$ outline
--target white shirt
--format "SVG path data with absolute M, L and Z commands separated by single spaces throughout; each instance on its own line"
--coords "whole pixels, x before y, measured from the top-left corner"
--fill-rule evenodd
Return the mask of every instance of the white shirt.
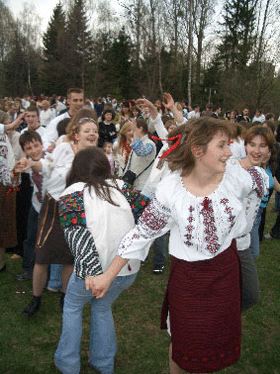
M 42 167 L 42 173 L 44 177 L 44 183 L 46 191 L 56 200 L 58 200 L 65 188 L 66 182 L 66 178 L 68 173 L 71 168 L 73 160 L 75 155 L 69 142 L 63 142 L 54 149 L 53 153 L 49 154 L 43 159 L 40 160 Z
M 71 118 L 68 112 L 66 112 L 61 115 L 58 116 L 51 121 L 46 129 L 43 140 L 44 148 L 45 149 L 46 149 L 51 145 L 54 140 L 58 138 L 57 126 L 60 121 L 66 118 Z
M 99 198 L 92 187 L 90 193 L 88 188 L 85 188 L 84 193 L 84 206 L 86 218 L 86 226 L 92 234 L 103 272 L 106 271 L 116 255 L 118 247 L 123 237 L 130 229 L 134 227 L 134 218 L 129 204 L 123 194 L 114 188 L 111 189 L 111 195 L 114 202 L 119 206 L 115 206 Z M 133 274 L 139 271 L 140 265 L 140 260 L 131 260 L 121 271 L 118 275 L 123 276 Z M 61 195 L 66 195 L 78 191 L 83 191 L 85 184 L 81 182 L 69 186 Z M 118 181 L 120 189 L 124 183 L 123 181 Z
M 243 199 L 249 195 L 255 189 L 261 196 L 267 192 L 267 179 L 265 170 L 255 167 L 251 173 L 241 167 L 238 161 L 229 159 L 223 179 L 217 188 L 208 197 L 197 197 L 185 189 L 181 176 L 177 171 L 161 181 L 157 187 L 155 197 L 144 211 L 136 227 L 124 237 L 117 253 L 124 258 L 145 259 L 152 241 L 156 238 L 161 236 L 170 230 L 169 253 L 179 259 L 190 261 L 197 261 L 210 259 L 227 249 L 230 245 L 233 239 L 244 234 L 247 223 L 244 208 Z
M 229 147 L 232 153 L 232 156 L 229 158 L 235 159 L 237 160 L 242 159 L 246 157 L 246 151 L 244 141 L 243 139 L 238 140 L 240 141 L 234 140 L 233 139 L 233 143 L 230 144 Z
M 196 112 L 193 110 L 194 111 L 189 112 L 188 116 L 188 120 L 191 119 L 195 119 L 200 118 L 200 112 Z
M 40 119 L 40 125 L 44 127 L 47 127 L 51 121 L 52 120 L 56 117 L 56 114 L 54 109 L 49 108 L 46 110 L 41 110 L 40 113 L 39 117 Z

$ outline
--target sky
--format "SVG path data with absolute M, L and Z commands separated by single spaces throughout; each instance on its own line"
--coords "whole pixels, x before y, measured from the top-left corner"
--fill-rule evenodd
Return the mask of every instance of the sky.
M 10 9 L 16 18 L 23 9 L 23 4 L 25 3 L 32 4 L 32 5 L 36 10 L 37 14 L 41 17 L 42 21 L 41 26 L 41 32 L 45 32 L 49 21 L 53 12 L 53 10 L 56 5 L 59 1 L 60 0 L 37 0 L 35 1 L 31 0 L 25 1 L 27 0 L 4 0 L 5 5 Z

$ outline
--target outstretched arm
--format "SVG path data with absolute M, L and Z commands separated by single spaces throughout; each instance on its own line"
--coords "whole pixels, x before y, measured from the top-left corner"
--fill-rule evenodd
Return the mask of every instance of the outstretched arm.
M 154 120 L 157 116 L 158 112 L 157 113 L 157 108 L 155 107 L 153 103 L 146 99 L 137 99 L 136 101 L 137 107 L 138 105 L 140 109 L 143 109 L 143 107 L 148 107 L 150 111 L 151 118 Z

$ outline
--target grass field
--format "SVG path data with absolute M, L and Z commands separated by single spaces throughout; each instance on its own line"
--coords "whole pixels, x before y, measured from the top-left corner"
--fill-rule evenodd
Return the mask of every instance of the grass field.
M 21 271 L 21 260 L 11 260 L 7 253 L 7 271 L 0 274 L 0 303 L 1 307 L 0 338 L 0 374 L 33 374 L 42 373 L 47 374 L 58 373 L 53 364 L 53 355 L 59 339 L 61 324 L 61 316 L 59 304 L 59 294 L 44 292 L 40 311 L 30 319 L 24 319 L 21 315 L 22 310 L 31 298 L 31 281 L 16 282 L 13 277 Z M 152 275 L 152 262 L 151 257 L 143 264 L 134 285 L 120 296 L 113 306 L 118 342 L 118 351 L 115 362 L 115 374 L 169 374 L 167 355 L 169 340 L 167 333 L 159 329 L 159 323 L 160 311 L 168 275 L 168 270 L 161 276 Z M 236 364 L 218 373 L 225 374 L 280 374 L 280 240 L 271 239 L 261 242 L 261 254 L 257 261 L 257 265 L 260 279 L 261 297 L 259 304 L 247 311 L 243 316 L 243 338 L 241 358 Z M 82 366 L 81 373 L 97 373 L 86 365 L 88 355 L 89 323 L 89 305 L 84 310 L 84 329 L 82 341 Z M 265 234 L 276 220 L 276 213 L 270 213 L 271 206 L 268 210 Z

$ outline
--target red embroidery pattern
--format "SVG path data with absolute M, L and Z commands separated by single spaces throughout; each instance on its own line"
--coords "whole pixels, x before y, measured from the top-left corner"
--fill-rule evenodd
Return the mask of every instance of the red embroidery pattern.
M 141 237 L 145 239 L 154 237 L 161 229 L 165 227 L 171 215 L 170 210 L 163 205 L 155 198 L 149 204 L 145 209 L 139 219 L 138 223 L 132 232 L 127 234 L 121 242 L 118 254 L 120 255 L 136 241 L 140 239 Z
M 252 167 L 246 170 L 251 175 L 253 184 L 253 188 L 256 192 L 258 197 L 261 198 L 264 196 L 264 182 L 260 174 L 255 167 Z
M 207 249 L 210 253 L 214 254 L 219 250 L 220 246 L 217 241 L 218 241 L 218 238 L 216 234 L 217 229 L 214 223 L 215 221 L 214 219 L 212 202 L 208 197 L 205 197 L 202 203 L 201 202 L 202 208 L 201 212 L 204 218 L 203 221 L 205 227 L 204 231 L 205 235 L 206 233 L 205 240 L 208 244 L 207 245 Z
M 161 204 L 157 199 L 153 199 L 144 211 L 139 219 L 139 226 L 144 228 L 144 231 L 148 231 L 148 236 L 152 236 L 165 227 L 169 218 L 171 214 L 170 210 Z
M 222 361 L 236 355 L 239 356 L 240 352 L 240 346 L 236 346 L 238 347 L 232 348 L 219 354 L 213 355 L 207 357 L 191 356 L 185 355 L 183 358 L 185 361 L 197 363 L 198 362 L 209 362 L 209 363 L 213 362 Z
M 224 205 L 225 207 L 225 213 L 227 213 L 229 217 L 228 216 L 228 220 L 230 223 L 230 229 L 234 226 L 235 222 L 235 217 L 236 216 L 232 215 L 232 208 L 227 205 L 229 202 L 229 200 L 225 198 L 221 199 L 220 203 Z
M 191 239 L 193 238 L 192 233 L 193 229 L 194 231 L 194 226 L 191 224 L 194 222 L 194 218 L 193 213 L 194 209 L 191 205 L 189 208 L 190 215 L 187 220 L 189 221 L 189 225 L 187 225 L 185 229 L 186 229 L 187 233 L 184 236 L 186 240 L 184 242 L 186 245 L 191 246 Z

